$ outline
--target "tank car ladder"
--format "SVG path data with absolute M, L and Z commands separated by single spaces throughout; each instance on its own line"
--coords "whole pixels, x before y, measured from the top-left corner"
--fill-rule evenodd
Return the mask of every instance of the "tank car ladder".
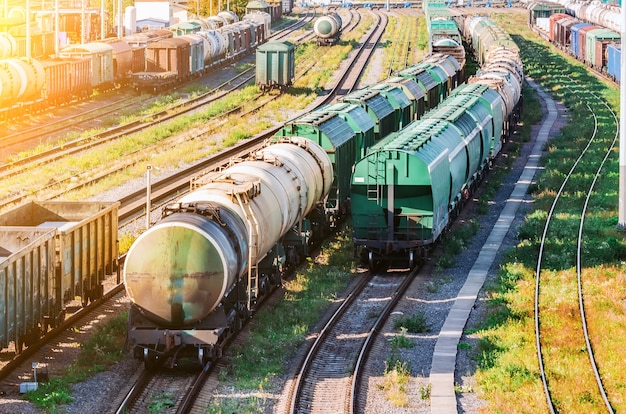
M 248 227 L 248 289 L 247 306 L 250 311 L 253 302 L 253 298 L 257 298 L 259 290 L 258 260 L 259 238 L 259 223 L 251 208 L 251 200 L 260 193 L 260 181 L 249 183 L 246 187 L 233 194 L 244 213 Z

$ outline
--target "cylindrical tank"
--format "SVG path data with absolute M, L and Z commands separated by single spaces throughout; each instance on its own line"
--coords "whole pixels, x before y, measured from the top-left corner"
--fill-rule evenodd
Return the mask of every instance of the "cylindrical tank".
M 234 165 L 210 177 L 207 184 L 179 199 L 180 206 L 187 206 L 187 210 L 180 209 L 153 226 L 140 236 L 131 247 L 125 260 L 124 279 L 128 296 L 147 317 L 164 326 L 190 325 L 201 320 L 217 307 L 225 294 L 246 271 L 248 266 L 250 223 L 257 222 L 258 230 L 256 257 L 261 260 L 273 246 L 329 193 L 333 174 L 331 161 L 320 146 L 306 139 L 292 137 L 289 142 L 273 143 L 257 153 L 248 160 Z M 243 200 L 244 209 L 238 200 Z
M 239 20 L 238 16 L 233 12 L 231 11 L 223 11 L 218 13 L 218 15 L 227 21 L 227 24 L 232 24 L 238 22 Z
M 11 34 L 4 32 L 0 32 L 0 58 L 4 59 L 15 56 L 17 51 L 17 43 L 15 39 Z
M 25 101 L 39 98 L 45 82 L 45 74 L 44 69 L 41 63 L 35 59 L 19 58 L 11 58 L 13 59 L 0 60 L 0 101 L 14 100 L 17 101 Z
M 207 40 L 209 51 L 208 55 L 210 56 L 211 63 L 218 59 L 222 58 L 226 54 L 227 50 L 228 42 L 226 38 L 219 32 L 214 30 L 207 30 L 196 33 L 203 37 Z
M 333 37 L 337 35 L 341 29 L 342 25 L 342 21 L 340 17 L 337 13 L 329 13 L 318 18 L 314 25 L 314 31 L 317 36 L 321 38 L 329 38 Z

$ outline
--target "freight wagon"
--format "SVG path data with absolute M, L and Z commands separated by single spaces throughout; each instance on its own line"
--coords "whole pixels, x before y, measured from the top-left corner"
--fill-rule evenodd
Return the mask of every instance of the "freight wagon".
M 395 259 L 412 266 L 425 257 L 434 243 L 438 240 L 476 186 L 501 147 L 501 142 L 518 119 L 523 75 L 518 47 L 510 41 L 510 37 L 486 18 L 473 16 L 466 22 L 467 34 L 478 60 L 483 63 L 477 74 L 468 80 L 469 85 L 462 85 L 453 90 L 440 104 L 403 130 L 393 133 L 376 144 L 355 166 L 351 181 L 351 208 L 355 249 L 372 269 L 387 265 Z
M 0 215 L 0 347 L 6 348 L 11 341 L 15 344 L 16 350 L 20 352 L 24 344 L 31 343 L 50 327 L 54 327 L 64 320 L 67 305 L 77 303 L 83 306 L 103 295 L 103 282 L 106 277 L 118 273 L 118 203 L 45 201 L 47 202 L 31 202 Z
M 256 54 L 256 83 L 264 92 L 278 87 L 282 92 L 292 85 L 295 74 L 295 46 L 289 42 L 282 42 L 272 41 L 258 47 Z
M 340 15 L 334 12 L 329 12 L 322 16 L 321 16 L 315 21 L 313 30 L 316 36 L 318 46 L 328 46 L 336 44 L 339 40 L 342 32 L 342 21 Z
M 20 37 L 9 33 L 0 33 L 0 58 L 5 57 L 0 64 L 0 121 L 14 119 L 72 101 L 86 98 L 92 95 L 93 90 L 108 90 L 129 85 L 138 90 L 160 91 L 170 88 L 195 76 L 202 76 L 222 65 L 231 63 L 250 53 L 259 45 L 264 44 L 270 35 L 272 16 L 268 13 L 252 12 L 239 22 L 233 12 L 222 12 L 212 20 L 200 18 L 173 27 L 173 31 L 182 37 L 178 40 L 172 40 L 174 33 L 166 28 L 137 33 L 121 38 L 110 38 L 83 44 L 73 44 L 62 49 L 57 58 L 50 58 L 54 53 L 54 43 L 42 34 L 40 44 L 34 50 L 45 50 L 40 57 L 29 59 L 14 56 L 26 53 Z M 185 39 L 187 47 L 180 45 L 173 47 L 173 43 L 179 43 Z
M 613 57 L 617 46 L 621 46 L 621 12 L 619 8 L 614 6 L 595 3 L 577 3 L 565 1 L 559 5 L 565 10 L 561 10 L 553 3 L 545 2 L 535 3 L 529 6 L 529 26 L 544 38 L 593 69 L 609 76 L 615 81 L 619 81 L 618 72 L 619 74 L 622 61 L 608 58 L 610 53 Z

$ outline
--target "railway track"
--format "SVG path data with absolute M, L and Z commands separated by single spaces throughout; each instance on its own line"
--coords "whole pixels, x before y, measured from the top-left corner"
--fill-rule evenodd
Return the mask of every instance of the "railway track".
M 406 291 L 418 271 L 417 268 L 410 272 L 380 276 L 364 276 L 354 290 L 334 313 L 328 322 L 321 330 L 303 361 L 298 374 L 292 383 L 288 413 L 351 413 L 362 412 L 364 402 L 359 387 L 363 370 L 367 360 L 370 347 L 396 304 Z
M 171 408 L 172 410 L 180 413 L 195 412 L 202 412 L 203 407 L 196 407 L 207 403 L 203 401 L 195 402 L 199 395 L 203 395 L 206 393 L 198 390 L 206 386 L 210 388 L 215 386 L 216 380 L 214 372 L 215 366 L 221 362 L 218 361 L 213 363 L 209 363 L 202 372 L 192 378 L 182 379 L 179 381 L 172 381 L 172 386 L 165 392 L 169 395 L 179 395 L 181 389 L 186 389 L 185 396 L 171 404 L 177 408 Z M 157 380 L 148 379 L 152 376 L 147 373 L 141 376 L 120 404 L 117 412 L 119 413 L 136 410 L 141 411 L 141 408 L 129 408 L 142 398 L 136 395 L 146 395 L 151 393 L 143 390 L 153 387 L 150 384 Z M 335 95 L 336 90 L 343 87 L 343 83 L 339 81 L 332 92 L 324 99 L 329 102 Z M 372 30 L 367 37 L 368 41 L 373 41 L 376 35 L 380 36 L 380 31 L 378 26 L 376 30 Z M 363 71 L 363 66 L 350 65 L 346 71 L 357 70 L 359 73 Z M 120 222 L 122 219 L 122 215 L 126 213 L 123 201 L 120 211 Z M 373 48 L 363 48 L 362 53 L 373 53 Z M 262 139 L 270 135 L 275 132 L 274 130 L 263 135 Z M 346 73 L 341 79 L 351 79 Z M 231 339 L 236 341 L 240 339 L 238 335 Z M 171 194 L 171 190 L 163 192 Z M 188 178 L 182 180 L 188 183 Z M 357 53 L 355 59 L 361 54 Z M 174 193 L 179 194 L 178 189 Z M 162 390 L 162 386 L 156 387 Z M 181 382 L 186 385 L 179 385 Z M 163 380 L 158 380 L 160 384 Z M 188 385 L 193 383 L 193 387 Z
M 207 92 L 178 102 L 158 112 L 145 115 L 131 122 L 82 138 L 62 143 L 48 150 L 0 166 L 0 178 L 16 178 L 35 167 L 45 165 L 65 158 L 115 141 L 154 126 L 169 122 L 183 115 L 192 114 L 212 103 L 216 102 L 254 80 L 254 65 Z M 12 187 L 20 189 L 14 192 L 8 192 L 6 198 L 0 202 L 0 209 L 21 203 L 37 194 L 45 193 L 47 198 L 54 199 L 93 183 L 118 171 L 123 170 L 137 162 L 146 151 L 138 150 L 135 155 L 126 153 L 124 158 L 130 160 L 128 164 L 119 163 L 107 169 L 97 166 L 91 168 L 82 168 L 59 175 L 45 183 L 37 183 L 37 188 L 28 188 L 23 185 Z M 278 96 L 265 97 L 260 94 L 255 99 L 260 103 L 247 109 L 242 106 L 235 107 L 213 118 L 204 131 L 195 135 L 187 132 L 188 140 L 206 137 L 219 131 L 225 124 L 228 117 L 236 114 L 242 116 L 257 112 Z M 307 19 L 301 19 L 283 32 L 284 37 L 288 31 L 306 24 Z M 179 137 L 174 137 L 169 145 L 166 139 L 162 146 L 179 145 Z M 313 19 L 308 14 L 306 18 Z
M 68 130 L 82 131 L 92 127 L 103 119 L 116 114 L 127 113 L 129 108 L 144 107 L 149 103 L 158 100 L 157 96 L 146 99 L 146 95 L 137 96 L 134 92 L 123 93 L 123 89 L 118 89 L 116 93 L 98 97 L 59 108 L 58 113 L 70 113 L 59 117 L 52 114 L 43 114 L 31 121 L 31 125 L 14 132 L 10 129 L 5 133 L 0 133 L 0 147 L 6 149 L 17 144 L 30 140 L 38 140 L 45 136 L 49 139 L 54 135 L 65 136 Z M 315 18 L 315 10 L 307 10 L 306 14 L 294 22 L 289 23 L 278 29 L 269 37 L 273 40 L 281 40 Z M 205 80 L 215 73 L 217 67 L 203 78 L 194 79 L 173 89 L 172 92 L 181 91 L 191 83 Z M 89 125 L 81 128 L 81 124 Z
M 593 97 L 585 102 L 594 123 L 593 131 L 558 189 L 548 212 L 539 247 L 536 271 L 534 306 L 536 346 L 542 382 L 547 404 L 551 414 L 560 411 L 568 400 L 578 398 L 567 384 L 578 383 L 577 390 L 584 389 L 590 406 L 604 405 L 609 413 L 614 413 L 594 352 L 588 327 L 584 301 L 584 286 L 582 272 L 585 216 L 590 208 L 590 200 L 595 184 L 602 173 L 606 162 L 617 142 L 619 134 L 619 123 L 616 115 L 606 103 L 595 94 L 568 77 L 564 77 L 563 82 L 572 86 L 568 88 L 573 95 L 581 97 Z M 562 204 L 562 196 L 566 193 L 581 192 L 587 196 L 574 206 Z M 576 237 L 563 233 L 563 226 L 558 224 L 564 216 L 570 217 L 572 222 L 567 228 L 567 232 L 577 223 Z M 576 279 L 559 275 L 558 270 L 566 270 L 571 265 L 576 267 Z M 569 327 L 565 330 L 555 329 L 554 318 L 565 318 Z M 598 122 L 600 116 L 605 121 L 612 119 L 614 131 L 606 126 L 601 129 Z M 593 164 L 591 160 L 603 151 L 605 155 L 599 163 Z M 575 350 L 585 349 L 589 364 L 581 360 L 583 356 Z M 553 259 L 557 254 L 562 262 L 557 266 Z M 554 240 L 562 240 L 561 246 L 555 246 Z M 578 305 L 578 313 L 573 313 L 572 308 Z M 558 297 L 554 297 L 554 289 L 558 289 Z
M 274 134 L 280 127 L 276 127 L 269 130 L 260 135 L 237 146 L 223 151 L 219 155 L 168 178 L 154 185 L 153 200 L 157 210 L 160 205 L 165 204 L 189 189 L 189 177 L 202 174 L 204 170 L 214 168 L 219 165 L 227 163 L 229 159 L 247 154 L 266 138 Z M 120 220 L 120 226 L 145 214 L 145 191 L 143 189 L 121 199 L 121 206 L 119 210 Z M 336 96 L 336 90 L 342 87 L 344 80 L 349 78 L 345 72 L 343 77 L 336 85 L 334 90 L 325 97 L 321 102 L 328 102 Z M 2 371 L 3 375 L 8 376 L 13 370 L 13 366 L 7 366 Z M 362 66 L 358 66 L 350 65 L 346 72 L 353 70 L 363 71 Z M 26 352 L 36 352 L 42 344 L 28 348 Z M 123 289 L 118 280 L 115 289 L 119 291 Z M 374 31 L 368 35 L 368 40 L 372 39 Z M 367 48 L 368 53 L 373 53 L 374 48 Z M 365 51 L 361 50 L 355 56 L 359 56 Z M 21 362 L 15 360 L 16 367 Z

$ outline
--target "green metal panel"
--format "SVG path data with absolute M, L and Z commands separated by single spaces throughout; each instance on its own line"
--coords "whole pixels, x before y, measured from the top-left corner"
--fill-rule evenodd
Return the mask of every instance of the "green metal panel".
M 466 148 L 468 159 L 468 169 L 466 178 L 466 182 L 471 182 L 475 173 L 485 165 L 489 158 L 489 151 L 491 140 L 491 134 L 485 126 L 491 123 L 491 116 L 486 109 L 478 102 L 478 98 L 474 96 L 463 96 L 457 95 L 447 100 L 434 111 L 427 114 L 425 118 L 442 119 L 452 123 L 453 127 L 458 129 L 466 141 Z
M 356 155 L 355 159 L 360 159 L 365 155 L 368 148 L 375 144 L 375 124 L 373 120 L 361 106 L 354 104 L 339 102 L 325 108 L 327 111 L 337 113 L 343 119 L 344 119 L 356 134 Z
M 336 113 L 323 109 L 302 116 L 287 124 L 276 134 L 280 136 L 298 136 L 307 138 L 316 142 L 325 150 L 333 164 L 334 180 L 327 202 L 328 207 L 335 207 L 346 201 L 349 197 L 351 172 L 358 153 L 356 134 L 347 122 Z
M 481 102 L 485 105 L 492 117 L 492 141 L 490 147 L 490 156 L 493 157 L 500 151 L 502 143 L 501 139 L 504 119 L 506 110 L 503 100 L 499 94 L 485 85 L 477 84 L 465 84 L 460 86 L 453 91 L 453 95 L 471 95 L 479 97 Z
M 398 86 L 402 88 L 407 96 L 411 101 L 411 120 L 419 119 L 423 114 L 425 110 L 425 103 L 426 95 L 424 91 L 413 78 L 394 77 L 387 79 L 386 83 Z
M 411 122 L 411 101 L 401 88 L 397 86 L 381 83 L 382 84 L 377 84 L 370 87 L 372 90 L 376 90 L 387 99 L 394 109 L 395 120 L 394 131 L 401 129 Z
M 359 105 L 365 109 L 375 123 L 375 136 L 377 140 L 393 132 L 395 127 L 394 112 L 393 108 L 387 99 L 376 91 L 366 89 L 362 89 L 347 95 L 340 101 L 352 103 Z
M 434 78 L 432 74 L 421 67 L 414 66 L 398 72 L 398 76 L 405 77 L 415 80 L 426 95 L 425 99 L 426 101 L 426 110 L 431 109 L 437 106 L 439 102 L 439 94 L 438 81 Z
M 449 159 L 447 147 L 430 132 L 438 132 L 436 127 L 432 131 L 413 127 L 409 127 L 393 134 L 375 146 L 367 156 L 356 164 L 352 182 L 352 211 L 354 235 L 355 239 L 382 240 L 394 239 L 431 241 L 442 231 L 448 218 L 448 204 L 450 189 Z M 388 228 L 388 213 L 391 208 L 394 212 L 393 229 Z M 394 195 L 393 200 L 389 199 L 389 193 Z

